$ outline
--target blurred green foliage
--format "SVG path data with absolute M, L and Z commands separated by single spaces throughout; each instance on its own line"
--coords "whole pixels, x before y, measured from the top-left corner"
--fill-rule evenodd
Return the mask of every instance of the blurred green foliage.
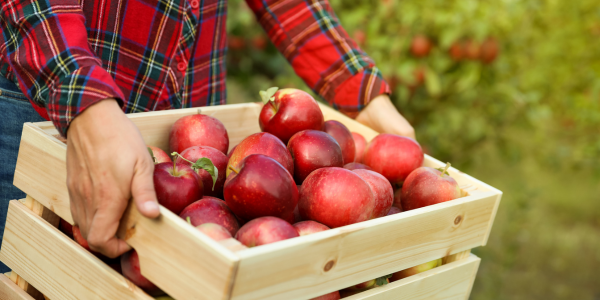
M 483 260 L 471 299 L 600 299 L 600 174 L 600 18 L 600 2 L 593 0 L 568 1 L 512 0 L 490 1 L 464 0 L 386 0 L 378 1 L 356 0 L 329 0 L 346 30 L 376 62 L 393 89 L 392 99 L 399 110 L 415 127 L 418 140 L 430 155 L 446 161 L 505 192 L 488 246 L 475 251 Z M 270 43 L 243 1 L 230 0 L 228 26 L 231 36 L 228 62 L 230 102 L 259 101 L 257 90 L 271 86 L 307 88 Z M 489 39 L 496 40 L 500 53 L 492 63 L 484 63 L 479 59 L 453 59 L 450 54 L 452 45 L 470 43 L 476 49 Z M 410 51 L 413 38 L 425 36 L 433 45 L 427 56 L 417 57 Z

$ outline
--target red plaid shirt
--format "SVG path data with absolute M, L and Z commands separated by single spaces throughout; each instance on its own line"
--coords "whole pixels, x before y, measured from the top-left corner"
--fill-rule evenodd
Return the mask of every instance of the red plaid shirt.
M 41 115 L 51 119 L 64 136 L 70 122 L 86 108 L 98 101 L 108 98 L 118 98 L 125 113 L 224 104 L 226 97 L 225 81 L 226 27 L 226 0 L 3 0 L 0 12 L 1 48 L 0 72 L 17 83 Z M 299 76 L 318 94 L 339 110 L 349 114 L 355 114 L 377 95 L 390 91 L 371 59 L 349 38 L 326 0 L 284 0 L 274 1 L 246 0 L 274 44 L 289 61 Z

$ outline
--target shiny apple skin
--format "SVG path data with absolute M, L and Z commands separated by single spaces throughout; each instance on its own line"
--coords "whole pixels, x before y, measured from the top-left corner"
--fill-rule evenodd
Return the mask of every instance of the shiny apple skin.
M 406 179 L 402 188 L 401 200 L 402 210 L 406 211 L 423 207 L 448 201 L 461 197 L 461 192 L 458 183 L 450 176 L 430 167 L 421 167 L 412 172 Z
M 290 174 L 294 174 L 294 163 L 292 158 L 285 145 L 280 139 L 269 133 L 263 132 L 253 134 L 244 139 L 241 143 L 237 145 L 229 160 L 226 175 L 229 176 L 231 172 L 230 166 L 238 170 L 243 159 L 252 154 L 262 154 L 272 158 L 281 164 Z
M 345 164 L 343 167 L 346 169 L 350 170 L 354 170 L 361 169 L 370 170 L 372 171 L 373 169 L 368 166 L 361 163 L 352 162 L 352 163 Z
M 223 188 L 226 177 L 226 172 L 228 161 L 227 157 L 220 151 L 214 148 L 207 146 L 193 146 L 183 151 L 180 155 L 190 161 L 195 162 L 202 157 L 210 159 L 213 164 L 218 170 L 218 176 L 213 190 L 213 181 L 211 175 L 205 170 L 201 169 L 197 170 L 197 173 L 200 177 L 203 183 L 204 190 L 203 194 L 207 196 L 211 196 L 219 198 L 223 198 Z M 191 164 L 180 157 L 177 157 L 176 162 L 190 166 Z
M 225 200 L 230 209 L 240 218 L 247 221 L 260 217 L 271 216 L 277 217 L 288 221 L 293 222 L 293 212 L 298 202 L 299 197 L 297 188 L 291 175 L 282 165 L 275 160 L 267 156 L 260 154 L 253 154 L 246 157 L 242 162 L 238 173 L 233 172 L 228 177 L 225 184 L 224 191 Z
M 240 226 L 235 215 L 223 200 L 205 195 L 201 200 L 196 201 L 187 206 L 179 215 L 182 219 L 187 220 L 188 216 L 192 225 L 197 226 L 207 223 L 214 223 L 223 227 L 228 230 L 231 236 L 235 235 Z
M 375 198 L 376 203 L 373 212 L 372 218 L 377 218 L 381 217 L 386 216 L 392 206 L 394 197 L 393 189 L 391 185 L 387 179 L 380 174 L 373 171 L 361 169 L 353 170 L 353 172 L 357 174 L 368 184 L 371 189 Z
M 351 171 L 342 168 L 333 167 L 318 169 L 309 175 L 302 186 L 298 206 L 300 214 L 304 220 L 313 220 L 323 224 L 331 228 L 335 228 L 364 221 L 371 219 L 376 202 L 372 191 L 368 184 L 357 174 Z
M 205 234 L 215 241 L 218 241 L 226 239 L 232 238 L 232 236 L 229 231 L 222 226 L 219 225 L 214 223 L 205 223 L 195 227 L 197 230 Z
M 343 159 L 343 163 L 346 164 L 354 162 L 355 158 L 356 152 L 355 142 L 351 133 L 345 125 L 338 121 L 334 120 L 329 120 L 324 123 L 324 131 L 333 137 L 337 141 L 341 148 L 342 152 Z
M 155 163 L 172 162 L 171 157 L 165 152 L 161 149 L 157 147 L 152 146 L 148 146 L 151 150 L 155 159 Z
M 392 134 L 378 134 L 368 145 L 365 151 L 363 163 L 372 168 L 375 172 L 379 173 L 388 179 L 392 185 L 401 185 L 410 173 L 423 164 L 424 155 L 420 145 L 413 139 Z
M 309 174 L 318 169 L 328 167 L 343 167 L 343 158 L 341 148 L 335 139 L 325 132 L 313 130 L 306 130 L 296 133 L 290 140 L 287 147 L 293 158 L 294 168 L 294 178 L 297 184 L 301 185 Z
M 293 224 L 293 227 L 297 230 L 299 235 L 302 236 L 327 230 L 331 229 L 329 227 L 323 224 L 317 222 L 315 221 L 309 220 L 307 221 L 303 221 Z
M 351 132 L 353 139 L 355 143 L 355 157 L 354 162 L 361 163 L 363 162 L 363 159 L 365 150 L 367 143 L 366 139 L 360 134 L 355 132 Z
M 227 131 L 222 122 L 215 118 L 206 115 L 196 114 L 197 115 L 186 116 L 179 119 L 175 122 L 171 128 L 169 136 L 169 146 L 171 152 L 175 151 L 179 153 L 192 146 L 210 146 L 226 154 L 229 147 L 229 139 Z
M 259 124 L 262 131 L 270 133 L 278 137 L 285 145 L 293 135 L 298 132 L 309 129 L 316 130 L 321 130 L 324 122 L 324 118 L 318 104 L 312 96 L 301 90 L 289 88 L 291 89 L 281 89 L 274 94 L 274 103 L 271 101 L 264 105 L 259 116 Z
M 387 216 L 395 214 L 402 212 L 403 211 L 399 208 L 395 206 L 392 206 L 388 212 L 387 211 Z
M 164 293 L 160 289 L 141 274 L 141 269 L 139 260 L 139 256 L 135 250 L 131 250 L 121 256 L 121 266 L 122 274 L 133 283 L 151 295 L 159 295 Z
M 295 228 L 286 221 L 276 217 L 262 217 L 250 221 L 240 228 L 235 237 L 241 243 L 248 247 L 252 247 L 259 246 L 276 242 L 292 238 L 299 236 Z
M 202 198 L 204 189 L 200 176 L 189 166 L 182 164 L 176 164 L 177 177 L 173 175 L 174 163 L 162 163 L 155 165 L 154 173 L 154 186 L 159 204 L 160 204 L 174 213 L 179 214 L 187 206 L 193 202 Z

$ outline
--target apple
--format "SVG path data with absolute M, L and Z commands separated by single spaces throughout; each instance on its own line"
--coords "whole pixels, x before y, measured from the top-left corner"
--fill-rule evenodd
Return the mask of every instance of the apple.
M 169 144 L 171 152 L 181 152 L 190 147 L 195 146 L 210 146 L 226 154 L 229 147 L 229 139 L 228 134 L 222 122 L 215 118 L 205 115 L 197 114 L 180 118 L 171 127 L 169 135 Z
M 375 199 L 370 187 L 359 175 L 353 172 L 342 168 L 331 167 L 316 170 L 309 175 L 303 183 L 298 204 L 300 215 L 306 220 L 310 219 L 323 224 L 331 228 L 339 227 L 371 219 L 375 205 Z
M 325 225 L 322 224 L 311 220 L 307 220 L 309 221 L 303 221 L 293 224 L 293 226 L 297 231 L 300 236 L 302 236 L 310 234 L 327 230 L 331 229 Z
M 400 271 L 393 274 L 389 280 L 391 282 L 392 282 L 411 276 L 422 272 L 427 271 L 442 265 L 442 260 L 441 258 L 419 265 Z
M 462 42 L 463 41 L 457 41 L 453 43 L 448 51 L 450 56 L 455 62 L 461 61 L 464 55 L 464 46 Z
M 293 220 L 292 224 L 297 223 L 303 221 L 302 217 L 300 215 L 299 210 L 297 205 L 293 212 L 294 222 Z M 298 188 L 299 191 L 301 186 L 297 186 Z
M 161 149 L 157 147 L 151 146 L 147 146 L 149 150 L 150 153 L 154 159 L 154 163 L 156 164 L 166 162 L 172 162 L 171 157 L 165 152 Z
M 387 216 L 395 214 L 402 212 L 403 211 L 399 208 L 395 206 L 392 206 L 388 212 L 387 212 L 386 216 Z
M 353 37 L 354 39 L 360 46 L 364 46 L 366 42 L 366 35 L 364 31 L 360 29 L 359 29 L 355 31 Z
M 158 295 L 163 293 L 160 289 L 141 274 L 141 269 L 139 260 L 139 256 L 135 250 L 131 250 L 121 256 L 121 264 L 122 274 L 133 283 L 151 295 Z
M 381 217 L 386 216 L 392 206 L 394 198 L 394 192 L 392 187 L 388 180 L 380 174 L 370 170 L 361 169 L 357 169 L 352 171 L 360 176 L 370 187 L 375 199 L 375 205 L 373 211 L 372 218 L 377 218 Z
M 160 163 L 155 166 L 153 180 L 154 178 L 154 186 L 158 202 L 173 213 L 178 214 L 187 206 L 193 202 L 202 198 L 204 189 L 202 181 L 199 175 L 188 165 L 173 163 Z
M 74 238 L 73 227 L 71 224 L 66 221 L 62 219 L 60 219 L 59 227 L 58 227 L 60 231 L 71 238 Z
M 229 231 L 222 226 L 219 225 L 214 223 L 205 223 L 195 227 L 197 230 L 205 234 L 211 238 L 216 241 L 232 238 L 232 236 Z
M 400 188 L 398 188 L 394 193 L 394 199 L 393 206 L 397 207 L 400 209 L 402 209 L 402 205 L 401 200 L 402 189 Z
M 389 279 L 385 278 L 385 280 L 381 279 L 373 279 L 344 289 L 339 291 L 342 298 L 349 297 L 349 296 L 357 294 L 386 284 L 389 283 Z
M 262 154 L 272 158 L 281 164 L 290 174 L 294 174 L 294 163 L 292 157 L 281 140 L 269 133 L 265 132 L 253 134 L 244 139 L 241 143 L 237 145 L 229 160 L 226 172 L 226 176 L 230 175 L 233 169 L 240 169 L 240 165 L 243 159 L 252 154 Z
M 366 147 L 367 143 L 366 139 L 360 134 L 355 132 L 351 132 L 353 139 L 355 143 L 355 157 L 354 162 L 361 163 L 362 163 L 364 154 L 364 151 Z
M 448 174 L 447 170 L 450 165 L 448 162 L 444 169 L 436 169 L 429 167 L 421 167 L 412 172 L 406 179 L 402 187 L 401 200 L 403 210 L 406 211 L 452 200 L 461 197 L 461 191 L 457 182 Z
M 208 196 L 204 196 L 203 198 L 188 205 L 179 215 L 179 216 L 185 220 L 189 220 L 193 226 L 198 226 L 207 223 L 214 223 L 227 229 L 231 236 L 235 235 L 240 226 L 234 214 L 224 201 L 220 200 L 220 199 Z
M 419 143 L 412 139 L 393 134 L 379 134 L 370 142 L 365 151 L 364 163 L 373 169 L 375 172 L 379 173 L 388 179 L 392 185 L 401 185 L 409 174 L 414 170 L 422 165 L 424 158 L 423 152 Z
M 251 221 L 242 226 L 235 236 L 238 241 L 248 247 L 252 247 L 264 245 L 291 238 L 298 237 L 299 235 L 295 228 L 287 222 L 279 218 L 268 216 L 258 218 Z
M 228 37 L 228 48 L 232 50 L 241 50 L 245 48 L 246 44 L 245 40 L 241 37 L 230 35 Z
M 368 170 L 373 170 L 370 167 L 361 163 L 352 162 L 352 163 L 345 164 L 343 167 L 346 169 L 351 170 L 363 169 Z
M 321 110 L 318 104 L 312 96 L 301 90 L 291 88 L 278 90 L 275 88 L 271 88 L 266 91 L 260 91 L 264 104 L 259 117 L 259 124 L 262 131 L 270 133 L 279 138 L 285 145 L 295 133 L 308 129 L 321 130 L 323 126 L 324 118 Z
M 230 149 L 227 155 L 227 156 L 228 161 L 231 157 L 231 156 L 236 148 L 237 146 L 238 145 L 234 146 L 231 150 Z
M 345 125 L 338 121 L 333 120 L 329 120 L 324 123 L 324 131 L 333 137 L 338 143 L 341 148 L 344 164 L 354 162 L 356 151 L 356 147 L 351 133 Z
M 293 158 L 294 168 L 294 178 L 297 184 L 302 184 L 309 174 L 318 169 L 328 167 L 343 167 L 343 160 L 342 151 L 339 145 L 335 139 L 325 132 L 314 130 L 307 130 L 296 133 L 290 140 L 287 147 Z
M 480 47 L 474 40 L 470 39 L 465 42 L 464 47 L 464 55 L 467 59 L 476 60 L 480 58 Z
M 424 57 L 428 55 L 432 47 L 432 44 L 430 40 L 425 36 L 421 35 L 417 35 L 412 39 L 411 46 L 411 53 L 416 57 Z
M 341 299 L 341 297 L 339 291 L 335 291 L 315 298 L 309 299 L 312 300 L 337 300 Z
M 214 182 L 211 174 L 207 170 L 200 168 L 196 170 L 197 173 L 200 177 L 203 183 L 204 191 L 204 195 L 217 197 L 218 198 L 223 198 L 223 187 L 226 177 L 226 171 L 228 160 L 224 153 L 210 146 L 193 146 L 186 149 L 176 158 L 176 163 L 185 164 L 191 166 L 197 161 L 202 158 L 208 158 L 214 165 L 217 168 L 218 172 L 216 181 Z
M 239 169 L 231 168 L 233 171 L 227 178 L 224 189 L 224 197 L 227 204 L 234 213 L 243 220 L 250 220 L 261 217 L 270 216 L 281 218 L 285 220 L 293 221 L 293 213 L 298 201 L 298 190 L 291 175 L 279 162 L 265 155 L 259 154 L 253 154 L 248 156 L 242 161 Z
M 488 64 L 492 63 L 496 58 L 499 52 L 499 47 L 497 41 L 493 38 L 488 38 L 481 44 L 480 49 L 480 58 L 483 63 Z

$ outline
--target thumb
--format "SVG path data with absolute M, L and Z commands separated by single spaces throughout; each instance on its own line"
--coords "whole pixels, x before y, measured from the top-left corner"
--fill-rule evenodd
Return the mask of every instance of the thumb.
M 160 212 L 153 181 L 153 165 L 149 161 L 143 160 L 136 165 L 134 175 L 132 180 L 131 193 L 138 210 L 144 217 L 155 218 L 159 216 Z

